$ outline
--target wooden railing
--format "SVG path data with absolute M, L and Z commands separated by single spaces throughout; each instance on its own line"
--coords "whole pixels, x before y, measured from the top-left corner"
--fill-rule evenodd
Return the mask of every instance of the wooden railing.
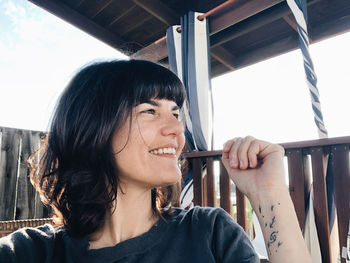
M 285 149 L 288 162 L 289 189 L 299 221 L 300 228 L 304 226 L 305 216 L 305 210 L 311 186 L 313 180 L 314 198 L 314 207 L 317 231 L 319 239 L 323 262 L 330 263 L 331 249 L 325 176 L 328 157 L 332 153 L 334 179 L 335 197 L 338 220 L 340 249 L 346 246 L 346 241 L 349 224 L 350 210 L 350 178 L 349 155 L 350 137 L 345 137 L 281 144 Z M 19 226 L 14 220 L 44 218 L 49 216 L 49 210 L 41 204 L 40 199 L 32 187 L 28 176 L 29 170 L 26 161 L 30 155 L 39 148 L 45 134 L 41 132 L 0 127 L 0 221 L 12 221 L 12 223 L 7 222 L 2 224 L 9 231 L 9 226 Z M 200 152 L 184 153 L 183 155 L 190 163 L 193 169 L 194 185 L 194 204 L 202 206 L 220 206 L 232 215 L 231 194 L 231 183 L 220 161 L 221 157 L 221 151 L 211 151 L 207 152 Z M 247 232 L 246 200 L 242 193 L 237 189 L 236 196 L 237 221 Z M 214 162 L 219 162 L 219 190 L 215 192 L 214 167 Z M 219 205 L 215 203 L 220 195 Z M 344 258 L 341 263 L 345 263 Z
M 289 189 L 291 197 L 295 207 L 300 227 L 302 230 L 305 220 L 305 212 L 311 187 L 313 187 L 314 195 L 314 205 L 315 219 L 323 263 L 336 263 L 331 261 L 331 249 L 326 184 L 325 180 L 328 158 L 332 154 L 335 199 L 337 214 L 340 252 L 341 253 L 342 248 L 347 246 L 346 242 L 349 225 L 350 211 L 350 178 L 349 155 L 350 137 L 343 137 L 281 144 L 285 149 L 288 166 Z M 221 162 L 221 151 L 208 151 L 206 152 L 198 152 L 184 153 L 183 156 L 190 162 L 193 172 L 194 204 L 202 206 L 216 206 L 216 197 L 220 195 L 220 202 L 219 206 L 231 214 L 231 182 Z M 237 217 L 237 221 L 247 232 L 246 200 L 243 194 L 236 188 Z M 214 162 L 220 162 L 219 181 L 219 193 L 216 193 L 214 179 Z M 343 257 L 341 262 L 346 263 Z

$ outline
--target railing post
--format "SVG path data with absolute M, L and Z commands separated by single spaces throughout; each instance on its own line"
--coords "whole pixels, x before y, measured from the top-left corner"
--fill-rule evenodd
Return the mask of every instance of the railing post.
M 309 164 L 307 160 L 307 156 L 303 156 L 302 149 L 291 149 L 286 151 L 286 155 L 288 160 L 289 189 L 289 191 L 293 202 L 301 231 L 303 229 L 305 221 L 305 206 L 309 192 L 310 188 L 310 179 Z
M 320 246 L 322 258 L 322 263 L 332 263 L 331 254 L 330 238 L 330 234 L 328 214 L 328 208 L 326 190 L 326 184 L 325 180 L 327 163 L 328 157 L 324 155 L 322 147 L 311 147 L 312 164 L 313 178 L 314 202 L 315 219 L 317 231 L 319 239 Z
M 248 233 L 248 227 L 246 215 L 246 202 L 244 194 L 236 187 L 236 195 L 237 213 L 237 223 L 243 228 L 246 233 Z
M 230 214 L 231 214 L 231 207 L 232 207 L 230 198 L 231 190 L 231 184 L 230 179 L 227 173 L 226 169 L 223 164 L 221 160 L 220 162 L 220 207 Z
M 344 247 L 346 252 L 347 242 L 347 236 L 349 224 L 350 216 L 350 177 L 349 154 L 349 147 L 346 145 L 338 145 L 332 147 L 331 152 L 333 153 L 334 171 L 334 187 L 336 206 L 337 212 L 338 228 L 339 238 L 340 256 Z M 341 263 L 345 263 L 346 259 L 341 256 Z
M 193 158 L 192 161 L 193 177 L 193 181 L 194 201 L 194 205 L 202 206 L 203 204 L 203 197 L 202 170 L 202 163 L 200 158 Z
M 215 183 L 214 180 L 213 158 L 211 157 L 209 158 L 207 158 L 207 206 L 214 207 L 216 206 Z

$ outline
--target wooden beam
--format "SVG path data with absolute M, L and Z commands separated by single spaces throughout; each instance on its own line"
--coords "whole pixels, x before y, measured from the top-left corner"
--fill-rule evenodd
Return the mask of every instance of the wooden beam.
M 350 14 L 344 16 L 342 16 L 322 24 L 318 24 L 311 28 L 312 30 L 312 37 L 314 42 L 318 42 L 325 39 L 350 31 Z
M 168 53 L 167 50 L 166 41 L 163 41 L 157 44 L 153 43 L 150 45 L 140 50 L 135 53 L 130 55 L 130 58 L 135 59 L 141 59 L 157 62 L 167 57 Z
M 135 6 L 131 6 L 121 14 L 116 16 L 107 26 L 109 28 L 111 28 L 113 25 L 114 24 L 128 15 L 137 7 Z
M 113 2 L 113 0 L 104 0 L 102 4 L 100 3 L 102 2 L 99 3 L 101 6 L 91 17 L 92 20 L 94 18 L 99 14 Z
M 217 46 L 211 49 L 211 56 L 227 67 L 230 70 L 234 70 L 235 68 L 234 64 L 235 58 L 232 54 L 223 47 L 221 46 Z
M 263 8 L 261 3 L 255 4 L 257 6 L 253 6 L 252 1 L 248 2 L 248 3 L 236 8 L 234 12 L 244 12 L 238 16 L 241 18 L 230 17 L 226 14 L 234 15 L 230 9 L 224 14 L 225 20 L 223 20 L 219 17 L 214 17 L 209 20 L 210 35 L 212 35 L 218 31 L 220 27 L 221 30 L 241 21 L 243 16 L 246 18 L 252 15 L 256 14 L 257 10 L 259 10 Z M 153 58 L 154 63 L 155 62 L 166 57 L 167 55 L 166 45 L 161 46 L 166 50 L 158 50 L 158 54 L 161 54 L 161 56 L 155 55 L 157 56 L 148 55 L 148 52 L 152 52 L 155 48 L 160 46 L 153 43 L 148 46 L 131 55 L 131 57 L 135 58 L 144 59 Z M 261 1 L 269 7 L 276 4 L 283 0 L 269 0 L 267 4 L 265 0 Z M 283 13 L 277 17 L 273 17 L 273 21 L 280 18 L 284 15 L 290 13 L 289 7 L 285 4 L 286 8 L 283 11 L 288 13 Z M 220 43 L 216 43 L 216 46 L 224 42 L 220 39 Z M 223 64 L 227 67 L 230 63 Z M 250 23 L 250 26 L 254 25 L 256 23 Z M 262 26 L 260 23 L 256 28 Z M 248 14 L 249 11 L 253 12 L 252 14 Z M 225 35 L 226 40 L 228 36 Z M 271 22 L 271 19 L 267 21 Z M 212 32 L 213 29 L 216 32 Z M 223 24 L 224 22 L 228 25 Z M 252 28 L 248 30 L 253 30 Z M 224 61 L 222 57 L 220 58 Z M 266 18 L 264 15 L 264 19 Z M 135 0 L 133 1 L 139 1 Z M 261 21 L 264 22 L 264 20 Z
M 225 8 L 226 13 L 222 13 L 216 16 L 211 17 L 210 27 L 209 25 L 211 35 L 223 30 L 241 21 L 273 6 L 283 1 L 284 0 L 261 0 L 257 1 L 255 0 L 251 0 L 238 7 L 232 8 Z
M 172 25 L 178 24 L 180 23 L 179 19 L 179 15 L 162 3 L 161 1 L 157 0 L 133 0 L 134 3 L 155 17 L 162 22 L 169 26 Z
M 28 0 L 38 6 L 42 8 L 60 18 L 75 26 L 94 37 L 117 49 L 127 55 L 130 50 L 123 50 L 124 46 L 126 49 L 126 41 L 118 35 L 107 30 L 103 27 L 94 22 L 76 11 L 61 1 L 49 0 Z
M 291 15 L 286 15 L 288 16 L 284 16 L 283 18 L 292 29 L 294 29 L 294 31 L 298 32 L 298 29 L 297 24 L 294 17 Z
M 272 42 L 266 44 L 265 46 L 257 48 L 252 48 L 251 51 L 245 53 L 237 56 L 236 65 L 236 69 L 242 68 L 267 59 L 286 53 L 299 47 L 299 42 L 297 34 L 293 34 L 282 39 Z
M 286 22 L 294 31 L 298 32 L 298 28 L 297 24 L 293 15 L 286 15 L 288 16 L 284 16 L 283 18 Z M 312 42 L 312 40 L 309 34 L 309 41 L 311 45 Z
M 171 10 L 163 4 L 158 0 L 146 0 L 142 1 L 138 0 L 133 0 L 133 2 L 151 14 L 156 17 L 161 21 L 170 26 L 180 22 L 177 14 Z M 234 57 L 227 50 L 222 47 L 217 47 L 211 50 L 211 56 L 227 67 L 230 70 L 234 70 Z M 140 54 L 136 54 L 131 57 L 140 58 Z M 152 61 L 157 62 L 157 60 L 152 60 L 159 57 L 151 57 Z M 163 53 L 167 57 L 167 51 Z M 157 45 L 152 47 L 158 47 Z
M 286 2 L 276 0 L 268 3 L 269 6 L 272 2 L 274 5 L 263 12 L 256 14 L 256 12 L 253 20 L 249 18 L 242 21 L 241 19 L 231 18 L 231 22 L 227 21 L 231 26 L 228 28 L 223 25 L 223 20 L 221 24 L 215 20 L 220 18 L 212 17 L 209 21 L 209 27 L 214 29 L 219 27 L 227 29 L 214 33 L 210 32 L 211 37 L 210 38 L 211 48 L 213 48 L 236 38 L 242 35 L 257 29 L 272 22 L 291 14 L 291 11 Z M 151 44 L 132 55 L 132 57 L 143 59 L 153 58 L 154 63 L 155 62 L 166 57 L 167 55 L 166 45 L 162 45 L 165 50 L 157 50 L 157 55 L 153 56 L 146 53 L 153 52 L 153 50 L 160 45 Z M 248 10 L 255 11 L 262 7 L 261 3 L 257 4 L 253 9 L 252 4 L 250 2 L 235 9 L 246 13 L 245 17 L 248 18 L 247 14 Z M 321 0 L 312 0 L 307 2 L 309 7 Z M 250 60 L 244 58 L 245 65 L 250 65 L 256 62 L 247 62 Z M 214 58 L 222 63 L 226 60 L 221 56 L 222 61 L 216 58 L 214 53 Z M 225 67 L 231 70 L 230 63 L 225 63 Z M 237 70 L 237 63 L 234 59 L 234 64 L 232 66 Z M 262 58 L 258 61 L 264 60 L 263 54 L 259 54 Z M 222 70 L 220 69 L 217 75 L 223 74 Z M 278 53 L 279 54 L 286 52 L 288 50 Z M 214 24 L 216 23 L 216 26 L 211 25 Z M 226 12 L 229 13 L 230 9 Z M 213 76 L 215 75 L 213 70 Z M 274 55 L 271 55 L 272 58 Z

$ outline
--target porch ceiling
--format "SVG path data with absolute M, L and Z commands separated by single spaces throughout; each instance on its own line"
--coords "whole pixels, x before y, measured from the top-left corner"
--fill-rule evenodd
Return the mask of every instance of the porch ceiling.
M 224 2 L 223 0 L 103 0 L 28 0 L 34 3 L 120 51 L 134 58 L 142 58 L 167 64 L 167 53 L 165 40 L 159 44 L 154 44 L 154 42 L 164 36 L 167 28 L 171 25 L 179 24 L 180 17 L 191 10 L 205 13 Z M 298 38 L 295 28 L 295 22 L 285 0 L 237 0 L 231 5 L 209 17 L 212 72 L 213 76 L 217 76 L 292 50 L 298 48 Z M 308 23 L 311 42 L 315 42 L 350 30 L 350 0 L 308 0 Z

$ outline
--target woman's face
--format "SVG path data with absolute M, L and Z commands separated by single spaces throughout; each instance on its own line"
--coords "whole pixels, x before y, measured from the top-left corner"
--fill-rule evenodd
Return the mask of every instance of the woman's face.
M 165 99 L 151 99 L 150 101 L 140 104 L 133 109 L 133 115 L 130 129 L 130 116 L 118 132 L 114 135 L 113 142 L 113 146 L 120 182 L 124 184 L 131 184 L 143 187 L 150 188 L 172 184 L 180 180 L 181 176 L 181 172 L 178 166 L 178 158 L 181 152 L 185 142 L 183 125 L 179 119 L 179 108 L 174 101 L 170 101 Z

